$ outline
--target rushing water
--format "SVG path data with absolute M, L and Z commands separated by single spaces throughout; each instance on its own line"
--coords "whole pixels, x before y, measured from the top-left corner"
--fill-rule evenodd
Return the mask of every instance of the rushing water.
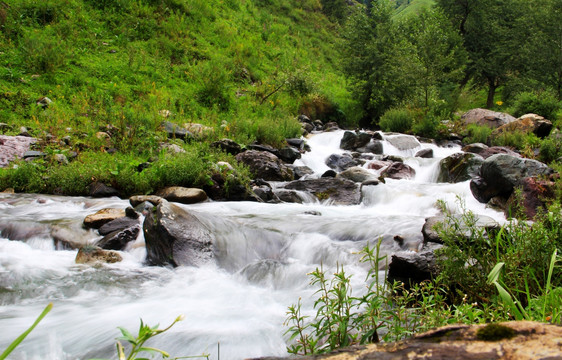
M 143 266 L 145 252 L 143 235 L 122 254 L 124 262 L 94 267 L 74 264 L 76 251 L 55 250 L 49 229 L 53 226 L 79 227 L 84 217 L 106 207 L 125 208 L 129 202 L 115 198 L 99 200 L 95 199 L 29 195 L 0 195 L 0 223 L 25 224 L 25 241 L 12 241 L 0 238 L 0 351 L 31 324 L 47 303 L 52 302 L 55 307 L 10 358 L 15 359 L 66 359 L 115 358 L 115 338 L 119 336 L 118 325 L 136 332 L 140 318 L 150 325 L 171 323 L 179 314 L 185 314 L 185 320 L 175 325 L 169 332 L 154 339 L 150 345 L 161 348 L 176 356 L 210 353 L 212 359 L 217 359 L 217 345 L 220 341 L 220 359 L 238 359 L 270 355 L 285 355 L 286 347 L 283 324 L 287 307 L 302 297 L 304 313 L 312 313 L 312 290 L 308 285 L 307 273 L 322 265 L 326 271 L 333 271 L 338 264 L 345 266 L 348 273 L 353 274 L 352 284 L 359 292 L 367 270 L 358 262 L 357 251 L 383 237 L 382 250 L 388 254 L 401 249 L 392 239 L 398 234 L 407 240 L 402 249 L 417 249 L 422 239 L 421 230 L 426 217 L 438 214 L 436 203 L 440 198 L 453 208 L 458 205 L 457 198 L 462 198 L 469 210 L 503 221 L 503 215 L 486 208 L 472 197 L 468 183 L 444 184 L 435 182 L 439 160 L 461 150 L 457 147 L 443 148 L 424 143 L 414 150 L 401 151 L 384 141 L 385 154 L 401 155 L 418 173 L 413 180 L 386 180 L 385 184 L 363 187 L 362 204 L 354 206 L 338 206 L 317 202 L 302 204 L 270 204 L 243 202 L 209 202 L 183 207 L 193 213 L 212 230 L 216 240 L 217 264 L 199 268 L 165 268 Z M 308 141 L 312 149 L 297 163 L 311 167 L 318 175 L 329 168 L 323 162 L 330 154 L 345 152 L 338 147 L 343 131 L 313 135 Z M 415 151 L 429 147 L 434 150 L 435 159 L 414 158 Z M 81 235 L 95 240 L 100 237 L 92 232 Z

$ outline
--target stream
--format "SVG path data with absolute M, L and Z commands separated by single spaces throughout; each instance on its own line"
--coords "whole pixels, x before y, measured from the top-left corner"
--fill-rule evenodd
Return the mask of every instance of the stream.
M 487 208 L 472 197 L 468 181 L 456 184 L 436 183 L 439 160 L 461 150 L 459 146 L 445 147 L 422 143 L 418 148 L 402 151 L 384 141 L 384 154 L 402 156 L 405 162 L 417 171 L 413 180 L 386 179 L 386 183 L 363 187 L 361 205 L 337 206 L 326 202 L 312 201 L 302 204 L 274 204 L 247 202 L 208 202 L 192 205 L 179 205 L 194 214 L 214 233 L 218 263 L 199 268 L 183 267 L 175 269 L 142 265 L 146 255 L 142 235 L 122 253 L 123 262 L 96 266 L 75 264 L 76 250 L 56 250 L 48 228 L 55 225 L 79 227 L 85 217 L 103 208 L 127 208 L 128 200 L 20 194 L 0 194 L 0 222 L 24 225 L 29 231 L 25 241 L 12 241 L 0 236 L 0 352 L 22 332 L 29 327 L 50 301 L 54 308 L 8 359 L 84 359 L 99 358 L 116 359 L 115 339 L 121 335 L 117 327 L 124 327 L 136 335 L 141 317 L 145 323 L 165 327 L 182 313 L 186 317 L 166 333 L 151 340 L 147 345 L 166 350 L 173 356 L 188 356 L 209 353 L 211 359 L 218 359 L 218 345 L 220 341 L 220 360 L 234 360 L 254 357 L 286 355 L 285 319 L 287 307 L 302 298 L 304 314 L 313 314 L 313 289 L 309 285 L 308 273 L 321 266 L 329 273 L 333 273 L 338 265 L 343 265 L 352 278 L 354 293 L 362 291 L 367 268 L 358 262 L 358 252 L 369 242 L 373 244 L 382 237 L 382 252 L 387 254 L 406 249 L 417 250 L 422 240 L 421 230 L 426 217 L 438 215 L 437 200 L 444 200 L 450 208 L 458 208 L 460 197 L 468 210 L 505 222 L 504 214 Z M 309 166 L 319 176 L 328 169 L 324 162 L 330 154 L 345 152 L 338 147 L 344 131 L 313 134 L 307 141 L 311 148 L 296 164 Z M 433 148 L 434 158 L 428 159 L 413 157 L 422 148 Z M 392 238 L 397 234 L 406 239 L 401 248 Z M 101 238 L 92 232 L 92 241 Z M 384 134 L 385 140 L 396 135 Z

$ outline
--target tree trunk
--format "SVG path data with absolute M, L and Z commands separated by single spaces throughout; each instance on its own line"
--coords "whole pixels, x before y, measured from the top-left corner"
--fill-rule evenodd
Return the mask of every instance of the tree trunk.
M 488 86 L 489 84 L 488 93 L 486 107 L 487 108 L 489 109 L 493 107 L 494 105 L 494 100 L 495 92 L 498 86 L 494 80 L 488 80 Z

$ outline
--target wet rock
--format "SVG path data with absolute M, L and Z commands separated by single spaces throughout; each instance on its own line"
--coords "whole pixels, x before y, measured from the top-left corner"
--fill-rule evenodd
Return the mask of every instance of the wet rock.
M 361 167 L 352 167 L 338 174 L 337 178 L 347 179 L 356 182 L 362 183 L 366 181 L 371 181 L 377 179 L 372 173 L 365 169 Z
M 292 169 L 294 174 L 295 180 L 298 180 L 306 176 L 314 174 L 314 171 L 308 167 L 306 166 L 291 166 L 290 168 Z
M 487 203 L 493 196 L 501 196 L 507 198 L 510 196 L 515 186 L 519 185 L 521 180 L 527 177 L 552 174 L 553 170 L 546 165 L 535 160 L 525 159 L 503 154 L 496 154 L 486 159 L 482 164 L 480 174 L 480 178 L 476 178 L 471 181 L 470 188 L 475 198 L 481 202 Z
M 321 178 L 319 179 L 304 180 L 294 181 L 284 185 L 283 188 L 293 190 L 305 191 L 313 195 L 320 200 L 330 200 L 339 205 L 355 205 L 360 203 L 360 186 L 352 181 L 344 179 L 330 178 Z
M 481 166 L 484 160 L 481 156 L 471 153 L 455 153 L 441 160 L 439 164 L 439 173 L 437 182 L 441 182 L 456 183 L 461 182 L 475 178 L 479 174 Z
M 323 130 L 327 132 L 339 130 L 339 124 L 338 126 L 337 122 L 328 122 L 323 126 Z
M 434 156 L 434 154 L 433 149 L 429 148 L 425 149 L 423 149 L 419 151 L 415 154 L 415 157 L 426 158 L 433 158 Z
M 303 203 L 303 200 L 299 195 L 297 191 L 284 189 L 276 189 L 274 192 L 280 201 L 288 203 L 299 203 L 299 204 Z
M 75 264 L 88 264 L 93 265 L 99 263 L 114 263 L 122 261 L 122 258 L 120 254 L 114 251 L 108 250 L 104 250 L 98 247 L 92 246 L 85 246 L 80 248 L 75 259 Z
M 455 215 L 457 214 L 447 217 L 443 215 L 433 216 L 426 219 L 422 229 L 422 232 L 424 243 L 432 243 L 443 244 L 443 240 L 441 237 L 441 230 L 448 228 L 454 228 L 457 237 L 461 237 L 470 238 L 471 234 L 471 227 L 466 224 L 464 215 Z M 474 215 L 476 216 L 473 229 L 483 229 L 487 232 L 499 231 L 500 226 L 493 218 L 483 215 Z
M 72 250 L 81 248 L 81 247 L 89 245 L 92 239 L 96 237 L 96 234 L 90 229 L 86 230 L 79 224 L 74 224 L 62 225 L 53 225 L 50 230 L 50 235 L 54 242 L 55 248 L 58 250 Z
M 375 170 L 379 170 L 389 166 L 393 163 L 389 161 L 375 160 L 371 160 L 373 161 L 368 162 L 367 167 L 368 169 Z
M 337 176 L 337 172 L 333 170 L 326 170 L 321 176 L 321 178 L 335 178 Z
M 438 271 L 436 263 L 436 257 L 433 251 L 429 250 L 419 252 L 407 251 L 400 251 L 393 254 L 391 258 L 388 270 L 387 280 L 391 283 L 395 281 L 402 282 L 407 290 L 414 284 L 418 284 L 424 281 L 432 279 L 438 275 Z
M 515 157 L 521 157 L 521 155 L 510 149 L 505 147 L 497 146 L 492 146 L 494 147 L 489 147 L 481 151 L 478 155 L 482 156 L 485 160 L 486 159 L 493 155 L 500 154 L 504 154 L 509 155 Z
M 98 198 L 117 196 L 119 196 L 119 193 L 115 188 L 108 186 L 103 183 L 99 182 L 95 182 L 89 185 L 89 194 L 91 197 Z
M 110 250 L 123 250 L 129 242 L 136 240 L 140 232 L 140 225 L 136 225 L 130 227 L 112 232 L 108 234 L 98 241 L 95 245 L 103 249 Z
M 143 226 L 147 253 L 147 262 L 152 265 L 191 266 L 199 266 L 214 261 L 214 241 L 210 231 L 195 216 L 179 207 L 164 200 L 157 206 L 155 211 L 149 213 L 145 219 Z
M 100 227 L 98 231 L 100 235 L 105 236 L 111 233 L 129 228 L 139 224 L 139 220 L 138 219 L 125 216 L 126 217 L 121 217 L 108 222 Z
M 502 113 L 480 108 L 476 108 L 468 111 L 461 116 L 461 121 L 465 124 L 475 124 L 489 127 L 493 129 L 497 128 L 503 125 L 507 124 L 516 120 L 514 117 L 506 113 Z
M 322 121 L 318 119 L 316 121 L 315 119 L 312 123 L 316 131 L 322 131 L 324 129 L 324 125 Z
M 308 123 L 312 124 L 312 122 L 310 118 L 306 115 L 304 114 L 302 114 L 298 116 L 299 123 L 300 122 L 304 123 Z
M 357 160 L 353 158 L 350 154 L 345 153 L 343 154 L 332 154 L 326 159 L 325 164 L 329 167 L 339 172 L 360 164 Z
M 290 181 L 294 179 L 294 175 L 291 169 L 281 162 L 278 157 L 268 152 L 264 151 L 249 150 L 236 155 L 236 159 L 248 166 L 257 178 L 261 178 L 267 181 Z
M 121 218 L 126 216 L 124 209 L 105 208 L 100 210 L 93 214 L 86 216 L 83 223 L 86 228 L 91 228 L 98 229 L 105 224 L 109 222 L 118 218 Z
M 403 151 L 405 150 L 409 150 L 417 148 L 421 146 L 420 142 L 414 137 L 413 136 L 405 135 L 394 135 L 392 136 L 388 136 L 386 140 L 392 145 L 398 149 Z
M 252 186 L 252 190 L 255 195 L 264 202 L 268 202 L 270 203 L 277 202 L 281 201 L 279 199 L 274 193 L 270 185 L 270 184 L 267 183 L 263 181 L 255 181 L 253 185 Z
M 361 153 L 370 153 L 375 154 L 382 155 L 384 151 L 384 149 L 382 141 L 375 140 L 371 140 L 369 143 L 362 147 L 359 147 L 355 150 Z
M 193 204 L 205 201 L 208 199 L 207 195 L 204 190 L 196 188 L 186 188 L 177 186 L 165 188 L 157 192 L 156 195 L 167 200 L 171 202 L 176 202 L 184 204 Z
M 282 160 L 287 163 L 292 164 L 298 159 L 300 159 L 302 155 L 301 154 L 298 150 L 292 147 L 285 147 L 278 150 L 278 157 Z
M 501 126 L 496 129 L 492 132 L 492 136 L 495 137 L 505 132 L 512 132 L 517 131 L 525 133 L 533 133 L 541 138 L 547 137 L 552 129 L 553 125 L 549 120 L 543 119 L 545 118 L 536 114 L 526 114 L 515 120 L 507 124 Z
M 141 204 L 145 202 L 148 202 L 156 206 L 163 200 L 163 198 L 159 196 L 153 195 L 136 195 L 138 196 L 133 196 L 129 198 L 129 203 L 135 208 Z
M 371 135 L 367 134 L 368 133 L 362 132 L 358 133 L 350 131 L 346 131 L 343 136 L 340 142 L 340 148 L 345 150 L 349 150 L 351 151 L 356 149 L 362 147 L 366 146 L 371 140 Z
M 24 221 L 19 222 L 0 222 L 0 236 L 5 239 L 21 241 L 25 241 L 35 237 L 46 238 L 49 236 L 49 230 L 48 226 L 43 224 Z
M 385 169 L 383 171 L 381 174 L 381 177 L 395 179 L 399 180 L 404 179 L 411 179 L 415 178 L 416 173 L 414 169 L 408 165 L 400 162 L 393 163 Z
M 223 140 L 216 141 L 211 144 L 211 147 L 218 148 L 229 154 L 234 155 L 236 155 L 243 151 L 240 145 L 234 141 L 230 139 L 221 139 Z
M 305 134 L 308 134 L 314 131 L 314 126 L 312 124 L 308 123 L 303 123 L 302 126 L 302 128 L 305 132 Z
M 288 145 L 293 147 L 301 151 L 304 151 L 305 149 L 305 140 L 298 138 L 287 138 L 286 141 Z

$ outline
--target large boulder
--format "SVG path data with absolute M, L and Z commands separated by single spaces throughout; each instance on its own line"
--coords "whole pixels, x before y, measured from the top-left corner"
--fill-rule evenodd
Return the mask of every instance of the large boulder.
M 335 177 L 339 178 L 346 179 L 356 182 L 361 183 L 365 181 L 377 180 L 377 177 L 367 170 L 361 167 L 352 167 L 340 173 Z
M 455 153 L 441 160 L 439 164 L 439 173 L 437 181 L 440 182 L 456 183 L 466 181 L 478 176 L 482 164 L 484 160 L 481 156 L 470 153 Z
M 196 188 L 186 188 L 177 186 L 165 188 L 157 192 L 156 195 L 167 200 L 168 201 L 181 203 L 186 204 L 193 204 L 205 201 L 208 199 L 207 195 L 204 190 Z
M 147 262 L 152 265 L 191 266 L 201 266 L 214 260 L 214 254 L 213 237 L 208 228 L 193 215 L 180 207 L 163 200 L 155 209 L 146 216 L 143 227 L 147 253 Z
M 553 126 L 551 122 L 543 117 L 536 114 L 526 114 L 514 121 L 499 127 L 492 132 L 492 136 L 495 137 L 505 132 L 512 132 L 517 131 L 525 133 L 533 133 L 539 137 L 543 138 L 548 136 Z
M 415 178 L 416 173 L 414 169 L 408 165 L 400 162 L 395 162 L 382 171 L 381 176 L 384 178 L 388 178 L 400 180 L 403 179 L 411 179 Z
M 30 148 L 31 144 L 33 144 L 38 140 L 32 137 L 20 136 L 10 136 L 0 135 L 0 167 L 4 167 L 8 165 L 9 162 L 23 157 L 24 153 L 26 153 Z
M 321 179 L 302 180 L 290 182 L 283 187 L 286 189 L 304 191 L 313 195 L 320 200 L 331 200 L 337 205 L 355 205 L 360 203 L 361 199 L 360 186 L 354 182 L 349 180 L 338 178 L 319 178 Z
M 302 155 L 301 154 L 296 148 L 288 146 L 287 146 L 278 150 L 278 152 L 277 156 L 282 160 L 287 163 L 292 164 L 298 159 L 300 159 Z
M 516 157 L 504 154 L 496 154 L 486 159 L 482 164 L 480 173 L 480 177 L 474 178 L 471 182 L 470 187 L 473 194 L 476 199 L 481 202 L 486 203 L 494 196 L 500 196 L 507 198 L 510 196 L 515 186 L 520 185 L 520 181 L 527 177 L 553 174 L 554 171 L 546 165 L 538 161 L 534 160 Z
M 286 165 L 282 163 L 278 157 L 266 151 L 249 150 L 236 155 L 236 159 L 249 167 L 256 177 L 269 181 L 290 181 L 294 179 L 293 171 Z
M 483 126 L 487 126 L 493 129 L 497 128 L 503 125 L 507 124 L 516 120 L 516 118 L 508 114 L 489 110 L 480 108 L 476 108 L 468 111 L 461 116 L 461 121 L 465 124 L 475 124 Z

